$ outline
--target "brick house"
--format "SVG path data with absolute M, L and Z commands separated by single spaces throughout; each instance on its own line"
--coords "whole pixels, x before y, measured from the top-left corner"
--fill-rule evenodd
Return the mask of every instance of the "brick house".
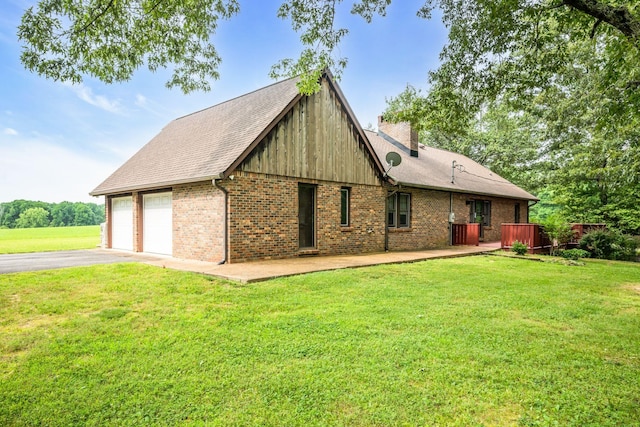
M 405 125 L 394 125 L 381 120 L 379 134 L 363 131 L 331 73 L 326 72 L 321 79 L 321 91 L 311 96 L 301 95 L 296 88 L 297 79 L 285 80 L 173 121 L 93 191 L 92 196 L 105 195 L 107 228 L 106 246 L 110 248 L 170 255 L 175 257 L 213 262 L 234 262 L 311 255 L 345 254 L 438 247 L 449 245 L 449 212 L 455 212 L 457 223 L 478 220 L 474 214 L 477 205 L 486 240 L 500 240 L 499 223 L 526 220 L 529 201 L 537 198 L 463 156 L 418 145 L 416 134 Z M 389 151 L 398 152 L 404 161 L 386 174 L 385 154 Z M 453 159 L 466 167 L 451 183 L 440 182 L 443 174 L 450 174 Z

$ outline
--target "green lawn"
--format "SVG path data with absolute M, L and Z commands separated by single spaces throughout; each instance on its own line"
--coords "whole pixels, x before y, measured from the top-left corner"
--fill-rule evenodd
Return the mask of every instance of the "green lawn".
M 35 228 L 29 229 L 0 229 L 0 254 L 66 250 L 95 248 L 100 242 L 100 225 L 96 226 L 58 227 Z
M 121 264 L 0 276 L 0 425 L 100 426 L 109 425 L 344 425 L 367 426 L 413 425 L 494 426 L 636 426 L 640 424 L 640 266 L 630 263 L 587 261 L 584 267 L 487 256 L 472 257 L 317 273 L 242 286 L 193 274 L 135 264 Z

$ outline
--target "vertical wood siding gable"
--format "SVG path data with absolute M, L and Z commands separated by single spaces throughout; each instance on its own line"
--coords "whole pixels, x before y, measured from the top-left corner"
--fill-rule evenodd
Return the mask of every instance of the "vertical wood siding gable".
M 323 81 L 321 91 L 311 96 L 302 98 L 253 151 L 238 168 L 241 171 L 356 184 L 381 185 L 371 158 L 361 138 L 335 93 L 327 82 Z

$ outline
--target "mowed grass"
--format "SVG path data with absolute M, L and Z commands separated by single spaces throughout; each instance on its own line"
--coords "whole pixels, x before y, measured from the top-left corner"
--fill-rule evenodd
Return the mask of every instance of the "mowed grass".
M 472 257 L 318 273 L 247 285 L 236 284 L 193 274 L 135 264 L 121 264 L 0 276 L 0 425 L 98 426 L 111 425 L 343 425 L 366 426 L 418 425 L 487 426 L 637 426 L 640 422 L 640 270 L 637 264 L 589 260 L 584 267 L 496 257 Z
M 95 226 L 59 227 L 32 228 L 30 229 L 0 229 L 0 254 L 66 250 L 85 249 L 94 248 L 100 244 L 100 225 Z

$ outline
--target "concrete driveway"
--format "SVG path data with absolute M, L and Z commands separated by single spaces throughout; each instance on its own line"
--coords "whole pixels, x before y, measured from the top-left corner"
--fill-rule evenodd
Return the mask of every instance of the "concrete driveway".
M 123 252 L 108 251 L 100 249 L 93 249 L 91 250 L 79 250 L 47 252 L 16 254 L 6 254 L 0 255 L 0 274 L 53 269 L 80 266 L 126 262 L 141 262 L 154 260 L 158 258 L 137 256 Z

